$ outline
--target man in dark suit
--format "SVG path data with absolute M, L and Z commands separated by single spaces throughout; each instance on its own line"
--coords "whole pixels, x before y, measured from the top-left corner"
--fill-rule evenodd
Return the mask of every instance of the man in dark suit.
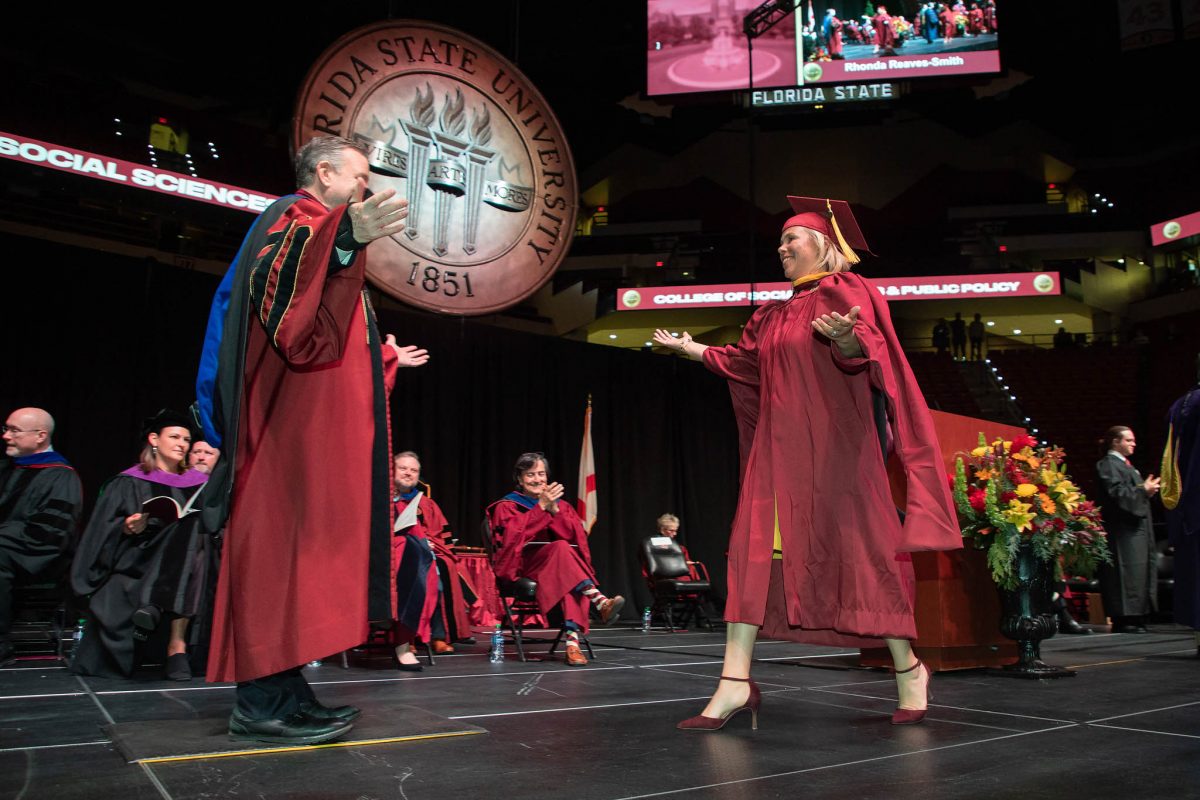
M 1152 528 L 1150 499 L 1159 492 L 1160 479 L 1152 475 L 1143 478 L 1130 460 L 1137 446 L 1133 430 L 1123 426 L 1114 426 L 1105 435 L 1106 453 L 1097 464 L 1098 498 L 1114 564 L 1102 566 L 1100 577 L 1104 607 L 1111 618 L 1114 633 L 1146 633 L 1145 618 L 1156 609 L 1157 556 Z

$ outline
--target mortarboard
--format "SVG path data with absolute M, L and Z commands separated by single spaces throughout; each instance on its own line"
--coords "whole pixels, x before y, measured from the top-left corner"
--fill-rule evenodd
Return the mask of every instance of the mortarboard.
M 855 250 L 871 253 L 848 202 L 823 198 L 788 196 L 788 200 L 795 214 L 784 222 L 783 229 L 795 226 L 805 227 L 822 233 L 838 244 L 842 252 L 851 264 L 858 264 L 860 259 Z
M 159 411 L 154 415 L 143 420 L 142 429 L 142 435 L 146 436 L 150 433 L 159 433 L 166 427 L 184 427 L 190 432 L 194 430 L 194 422 L 188 415 L 165 408 Z

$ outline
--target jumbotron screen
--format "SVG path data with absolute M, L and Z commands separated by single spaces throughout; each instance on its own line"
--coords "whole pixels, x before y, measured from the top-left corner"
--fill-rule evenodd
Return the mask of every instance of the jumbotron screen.
M 856 0 L 827 0 L 815 3 L 803 2 L 752 43 L 753 88 L 895 80 L 938 76 L 992 73 L 1000 71 L 996 0 L 961 3 L 903 1 L 883 4 Z M 647 92 L 650 96 L 749 89 L 751 60 L 742 19 L 762 4 L 762 0 L 648 0 Z

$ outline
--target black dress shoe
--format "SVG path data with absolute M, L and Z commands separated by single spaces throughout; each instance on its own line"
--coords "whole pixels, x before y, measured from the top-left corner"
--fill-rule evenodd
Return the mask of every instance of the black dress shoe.
M 150 636 L 157 627 L 161 618 L 161 609 L 153 605 L 149 605 L 138 609 L 133 613 L 131 618 L 134 628 L 132 636 L 135 640 L 143 642 L 148 640 Z
M 169 656 L 166 665 L 166 677 L 171 680 L 178 681 L 189 681 L 193 678 L 187 653 L 178 653 Z
M 1059 632 L 1067 634 L 1082 635 L 1090 635 L 1093 631 L 1083 626 L 1073 619 L 1065 609 L 1058 612 L 1059 628 Z
M 351 722 L 359 717 L 361 710 L 355 706 L 349 705 L 334 707 L 326 707 L 315 701 L 300 705 L 301 712 L 316 720 L 325 721 L 338 721 Z
M 318 720 L 300 711 L 284 719 L 250 720 L 235 709 L 231 715 L 228 730 L 230 741 L 257 741 L 269 743 L 292 745 L 312 745 L 339 739 L 353 728 L 353 724 L 340 720 Z
M 1129 624 L 1124 625 L 1113 626 L 1112 631 L 1113 633 L 1134 634 L 1144 634 L 1148 632 L 1146 627 Z
M 1058 629 L 1060 633 L 1080 635 L 1090 635 L 1092 631 L 1078 623 L 1071 615 L 1065 599 L 1061 596 L 1052 602 L 1052 606 L 1056 613 L 1058 621 Z

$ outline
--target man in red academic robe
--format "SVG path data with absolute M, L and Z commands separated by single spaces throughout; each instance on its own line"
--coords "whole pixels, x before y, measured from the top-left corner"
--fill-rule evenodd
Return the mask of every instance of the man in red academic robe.
M 582 666 L 588 663 L 579 646 L 579 632 L 587 633 L 589 603 L 597 609 L 604 625 L 616 619 L 625 601 L 620 595 L 608 599 L 598 588 L 585 532 L 581 520 L 570 503 L 559 503 L 564 491 L 561 484 L 548 482 L 548 462 L 542 453 L 526 453 L 519 458 L 513 469 L 517 489 L 488 507 L 487 513 L 494 540 L 493 569 L 498 579 L 511 581 L 523 576 L 537 583 L 536 600 L 543 615 L 561 603 L 567 631 L 565 661 L 570 666 Z
M 942 10 L 939 16 L 943 30 L 943 44 L 949 44 L 956 35 L 957 21 L 956 23 L 957 15 L 948 4 L 943 4 Z
M 876 15 L 871 19 L 876 35 L 876 45 L 880 55 L 886 56 L 895 55 L 895 32 L 891 22 L 891 18 L 885 6 L 879 4 Z
M 336 137 L 318 137 L 300 149 L 295 159 L 299 190 L 269 206 L 252 229 L 214 299 L 197 388 L 206 441 L 229 454 L 216 464 L 203 513 L 206 530 L 225 529 L 223 555 L 215 605 L 208 681 L 237 681 L 237 701 L 229 725 L 230 738 L 308 745 L 344 736 L 359 711 L 351 706 L 328 708 L 319 704 L 299 670 L 304 663 L 356 646 L 367 638 L 368 620 L 394 618 L 390 557 L 391 517 L 387 398 L 398 366 L 423 365 L 428 354 L 380 335 L 365 287 L 366 244 L 401 231 L 408 206 L 389 189 L 363 201 L 370 169 L 361 145 Z
M 429 642 L 435 654 L 449 654 L 455 652 L 449 641 L 470 636 L 470 625 L 463 588 L 475 594 L 469 578 L 461 568 L 447 541 L 451 536 L 450 526 L 442 510 L 427 492 L 421 492 L 421 462 L 413 451 L 404 451 L 394 456 L 395 514 L 398 519 L 420 492 L 417 524 L 393 536 L 393 560 L 396 575 L 398 620 L 405 630 L 401 634 L 401 640 L 408 641 L 415 637 Z M 401 654 L 397 654 L 403 664 L 411 661 Z
M 968 29 L 971 35 L 979 35 L 985 32 L 984 12 L 979 7 L 977 3 L 973 3 L 968 14 Z
M 828 43 L 828 51 L 832 60 L 844 60 L 843 37 L 842 39 L 843 22 L 837 17 L 835 9 L 828 9 L 823 26 L 824 34 Z

